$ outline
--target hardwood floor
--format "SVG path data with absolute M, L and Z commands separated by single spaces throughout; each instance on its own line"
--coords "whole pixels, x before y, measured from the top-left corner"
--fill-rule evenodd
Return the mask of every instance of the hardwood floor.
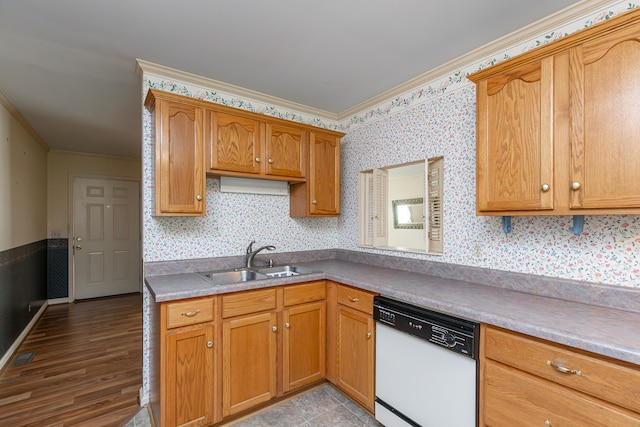
M 118 426 L 139 409 L 137 398 L 142 382 L 142 295 L 134 294 L 68 304 L 49 306 L 14 355 L 35 352 L 32 361 L 24 365 L 12 367 L 10 362 L 0 374 L 0 426 L 58 426 Z

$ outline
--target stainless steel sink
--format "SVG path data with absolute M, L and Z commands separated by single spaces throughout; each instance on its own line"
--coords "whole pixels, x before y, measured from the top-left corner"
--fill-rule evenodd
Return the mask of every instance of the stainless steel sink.
M 223 285 L 256 280 L 267 279 L 269 276 L 254 270 L 240 269 L 239 270 L 212 272 L 202 274 L 215 285 Z
M 281 266 L 278 266 L 266 268 L 263 268 L 256 270 L 260 273 L 272 278 L 277 277 L 285 277 L 309 274 L 313 272 L 312 270 L 307 268 L 293 265 L 285 265 Z
M 295 276 L 313 273 L 311 269 L 294 265 L 284 265 L 280 266 L 250 269 L 245 268 L 225 271 L 216 271 L 204 273 L 199 273 L 204 277 L 212 284 L 216 286 L 224 285 L 271 278 Z

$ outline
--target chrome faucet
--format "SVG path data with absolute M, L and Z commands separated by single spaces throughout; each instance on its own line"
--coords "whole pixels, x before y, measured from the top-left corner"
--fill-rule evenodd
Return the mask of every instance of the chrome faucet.
M 265 249 L 271 251 L 276 249 L 276 247 L 272 245 L 267 245 L 259 248 L 253 251 L 253 244 L 256 242 L 252 240 L 246 250 L 245 260 L 246 268 L 251 269 L 253 266 L 253 261 L 255 256 L 260 252 Z

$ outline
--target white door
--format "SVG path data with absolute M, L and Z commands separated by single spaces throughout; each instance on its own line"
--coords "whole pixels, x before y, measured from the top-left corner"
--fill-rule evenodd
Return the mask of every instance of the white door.
M 82 178 L 74 178 L 73 187 L 73 276 L 75 300 L 136 292 L 141 291 L 140 263 L 140 203 L 139 182 L 104 179 Z

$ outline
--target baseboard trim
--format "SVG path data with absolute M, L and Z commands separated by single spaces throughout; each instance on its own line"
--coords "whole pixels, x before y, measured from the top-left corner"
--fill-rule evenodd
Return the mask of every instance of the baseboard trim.
M 143 407 L 149 404 L 150 401 L 149 396 L 148 394 L 144 395 L 143 391 L 144 391 L 142 386 L 139 391 L 139 403 L 141 407 Z
M 70 298 L 66 297 L 65 298 L 61 298 L 49 299 L 48 301 L 48 305 L 54 305 L 68 303 L 72 302 Z
M 0 360 L 0 370 L 4 369 L 5 365 L 9 362 L 12 357 L 14 353 L 30 331 L 33 327 L 37 321 L 44 312 L 49 303 L 48 301 L 45 301 L 38 311 L 33 317 L 22 332 L 16 339 L 9 349 L 5 353 Z

